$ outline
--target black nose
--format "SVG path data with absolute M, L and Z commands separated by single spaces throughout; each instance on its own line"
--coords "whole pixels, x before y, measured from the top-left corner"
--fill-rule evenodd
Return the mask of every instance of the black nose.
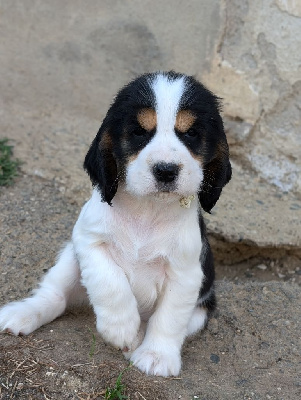
M 178 165 L 177 164 L 161 162 L 162 163 L 155 164 L 153 167 L 153 173 L 156 179 L 160 182 L 169 183 L 174 181 L 178 175 L 180 169 Z

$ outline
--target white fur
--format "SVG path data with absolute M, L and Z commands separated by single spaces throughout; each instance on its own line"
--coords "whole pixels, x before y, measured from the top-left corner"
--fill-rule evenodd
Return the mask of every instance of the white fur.
M 196 306 L 190 319 L 188 325 L 187 329 L 187 333 L 188 335 L 192 335 L 198 331 L 204 328 L 207 322 L 208 317 L 206 309 L 202 307 L 198 306 Z
M 102 202 L 98 191 L 94 190 L 91 198 L 84 206 L 74 228 L 71 242 L 67 244 L 54 267 L 46 274 L 39 287 L 30 298 L 9 304 L 0 310 L 0 329 L 9 331 L 15 334 L 28 334 L 62 314 L 68 305 L 85 301 L 86 291 L 95 313 L 97 329 L 106 341 L 123 350 L 126 356 L 141 370 L 149 374 L 166 376 L 179 374 L 181 365 L 180 350 L 185 337 L 203 327 L 206 321 L 206 310 L 195 308 L 203 277 L 199 259 L 202 247 L 201 233 L 198 221 L 199 204 L 194 199 L 189 209 L 182 208 L 179 201 L 182 195 L 196 194 L 203 177 L 202 168 L 176 136 L 173 128 L 178 105 L 184 87 L 183 79 L 170 82 L 160 75 L 153 85 L 157 101 L 157 114 L 158 128 L 155 137 L 128 166 L 125 185 L 120 185 L 111 206 Z M 177 189 L 174 193 L 155 193 L 154 178 L 151 172 L 152 164 L 162 161 L 183 164 L 178 180 Z

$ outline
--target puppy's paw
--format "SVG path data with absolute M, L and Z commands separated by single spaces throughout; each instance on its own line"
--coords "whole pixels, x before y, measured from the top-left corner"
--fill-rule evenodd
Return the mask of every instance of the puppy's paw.
M 143 344 L 135 350 L 131 357 L 131 360 L 136 367 L 146 374 L 166 377 L 171 376 L 176 376 L 180 373 L 181 365 L 181 360 L 180 351 L 174 347 L 164 346 L 148 346 Z
M 19 301 L 21 302 L 14 302 L 7 305 L 0 309 L 0 331 L 5 331 L 11 333 L 15 335 L 28 335 L 41 325 L 40 321 L 39 323 L 40 315 L 33 307 L 29 305 L 25 302 Z
M 146 324 L 145 322 L 141 322 L 138 332 L 133 342 L 132 341 L 131 347 L 124 347 L 122 350 L 124 357 L 128 360 L 131 358 L 133 351 L 137 349 L 141 344 L 144 338 L 146 329 Z
M 109 313 L 107 317 L 103 314 L 102 316 L 97 315 L 97 330 L 101 335 L 105 342 L 109 343 L 115 347 L 121 349 L 131 349 L 133 345 L 137 339 L 140 323 L 140 318 L 138 311 L 134 313 L 126 318 L 126 313 L 118 315 L 113 315 Z

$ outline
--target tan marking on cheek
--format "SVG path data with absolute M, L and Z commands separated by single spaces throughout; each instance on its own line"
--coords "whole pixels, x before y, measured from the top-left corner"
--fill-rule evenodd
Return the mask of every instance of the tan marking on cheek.
M 202 155 L 201 154 L 197 154 L 193 153 L 190 149 L 188 149 L 192 157 L 193 158 L 199 163 L 202 168 L 204 165 L 204 159 Z
M 191 149 L 187 147 L 187 149 L 189 152 L 192 158 L 197 161 L 202 168 L 203 168 L 204 164 L 204 155 L 203 153 L 199 154 L 194 153 Z
M 101 140 L 99 144 L 100 147 L 104 149 L 108 149 L 112 148 L 112 140 L 110 135 L 107 131 L 103 133 Z
M 140 152 L 137 153 L 132 155 L 127 158 L 127 165 L 128 165 L 137 159 L 138 156 Z
M 151 131 L 156 128 L 157 124 L 157 118 L 156 113 L 153 109 L 149 108 L 144 108 L 140 110 L 137 116 L 137 119 L 141 127 L 148 131 Z
M 183 133 L 187 132 L 192 126 L 196 119 L 196 117 L 191 111 L 187 110 L 182 110 L 178 112 L 176 118 L 175 129 Z

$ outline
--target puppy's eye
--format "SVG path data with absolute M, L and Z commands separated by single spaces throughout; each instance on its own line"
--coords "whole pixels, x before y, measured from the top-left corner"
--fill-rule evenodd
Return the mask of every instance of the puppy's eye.
M 186 137 L 193 138 L 197 136 L 198 135 L 198 131 L 194 128 L 190 128 L 185 134 Z
M 135 137 L 143 139 L 144 138 L 148 138 L 152 136 L 155 132 L 155 129 L 151 130 L 150 131 L 145 129 L 141 127 L 138 127 L 132 130 L 132 135 Z
M 138 128 L 136 129 L 132 132 L 134 136 L 140 137 L 145 136 L 148 132 L 142 128 Z

